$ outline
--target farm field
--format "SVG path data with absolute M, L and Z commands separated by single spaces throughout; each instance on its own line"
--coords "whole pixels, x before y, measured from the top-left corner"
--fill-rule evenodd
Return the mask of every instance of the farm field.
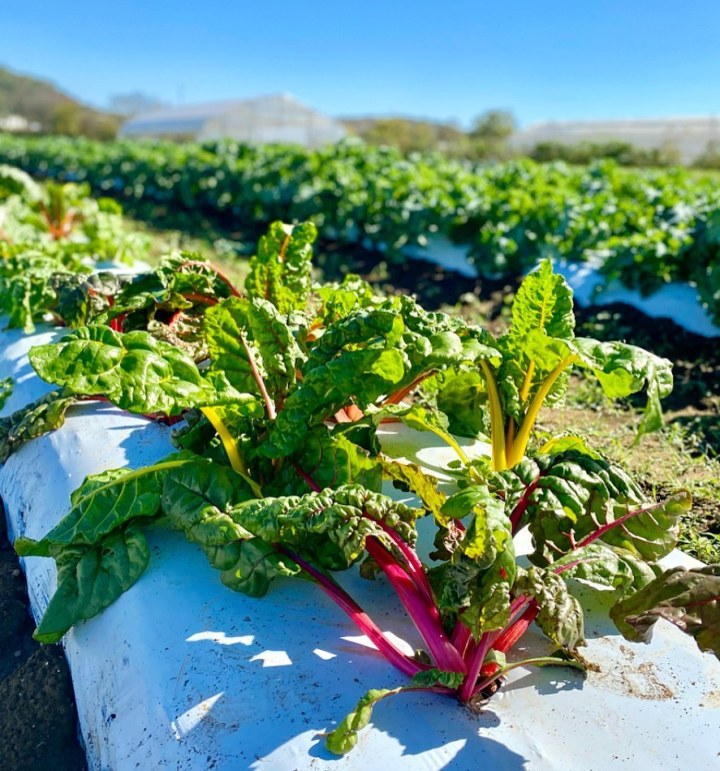
M 228 252 L 238 247 L 251 253 L 257 238 L 272 221 L 314 221 L 322 243 L 341 249 L 362 247 L 382 254 L 387 261 L 404 262 L 408 249 L 419 253 L 440 236 L 463 248 L 481 277 L 515 277 L 532 268 L 540 258 L 563 259 L 595 265 L 609 281 L 615 278 L 645 293 L 672 281 L 693 282 L 711 315 L 720 319 L 720 280 L 718 262 L 720 239 L 720 195 L 715 177 L 682 170 L 626 170 L 604 161 L 585 168 L 520 161 L 484 166 L 451 161 L 438 155 L 418 155 L 405 159 L 397 151 L 348 142 L 319 152 L 280 146 L 254 148 L 227 141 L 200 145 L 130 142 L 99 143 L 51 138 L 23 139 L 0 137 L 0 162 L 12 163 L 35 175 L 62 181 L 87 182 L 96 195 L 113 195 L 141 219 L 179 222 L 181 231 L 217 229 L 219 246 Z M 222 237 L 230 231 L 240 239 Z
M 298 309 L 282 287 L 291 286 L 298 295 L 311 293 L 309 271 L 297 288 L 281 266 L 249 256 L 285 250 L 290 234 L 275 227 L 258 250 L 256 239 L 273 220 L 306 221 L 292 257 L 307 271 L 315 226 L 319 229 L 313 280 L 336 283 L 324 323 L 353 307 L 348 293 L 367 298 L 367 308 L 388 307 L 386 297 L 416 295 L 424 311 L 448 313 L 446 333 L 461 334 L 465 323 L 476 324 L 493 336 L 478 338 L 484 346 L 508 333 L 522 276 L 543 256 L 593 262 L 607 276 L 647 291 L 670 281 L 695 281 L 710 312 L 720 316 L 720 193 L 712 179 L 678 172 L 628 172 L 606 164 L 583 170 L 523 163 L 476 169 L 433 158 L 403 161 L 388 151 L 362 152 L 352 144 L 326 155 L 274 150 L 254 151 L 229 144 L 209 147 L 73 144 L 64 140 L 0 139 L 0 158 L 45 179 L 86 183 L 97 194 L 111 195 L 113 200 L 93 199 L 82 185 L 40 185 L 8 168 L 0 173 L 0 311 L 13 327 L 29 331 L 49 321 L 77 329 L 90 322 L 103 324 L 115 334 L 149 334 L 199 361 L 218 343 L 203 339 L 203 314 L 235 296 L 233 286 L 260 287 L 287 316 Z M 663 398 L 664 424 L 661 428 L 634 387 L 611 401 L 589 368 L 570 374 L 565 400 L 539 410 L 529 451 L 536 452 L 552 437 L 572 431 L 582 436 L 588 450 L 623 468 L 638 481 L 638 494 L 660 499 L 673 496 L 681 485 L 691 493 L 695 504 L 679 516 L 680 548 L 707 563 L 720 562 L 720 355 L 716 340 L 689 333 L 670 321 L 649 319 L 629 306 L 576 308 L 576 334 L 604 342 L 622 340 L 673 362 L 675 389 Z M 480 278 L 463 277 L 425 260 L 406 260 L 403 249 L 426 246 L 438 233 L 466 246 Z M 17 612 L 7 630 L 0 670 L 5 673 L 39 655 L 35 644 L 27 640 L 28 622 Z M 59 425 L 67 405 L 56 402 L 59 410 L 24 423 L 0 424 L 4 457 L 23 442 Z M 71 390 L 61 398 L 88 398 L 95 392 L 127 409 L 156 417 L 183 415 L 196 404 L 178 397 L 153 410 L 148 403 L 127 405 L 107 391 L 71 393 L 77 383 L 61 381 L 58 367 L 57 385 Z M 62 745 L 68 741 L 67 686 L 60 657 L 42 653 L 57 667 L 59 729 L 46 732 Z M 137 261 L 148 264 L 146 284 L 109 277 L 90 278 L 97 266 Z M 10 673 L 0 685 L 0 707 L 18 702 L 17 681 Z M 0 595 L 21 598 L 15 568 L 8 567 Z M 299 451 L 270 430 L 270 457 Z M 416 395 L 417 404 L 439 404 L 430 388 Z M 227 444 L 215 442 L 211 457 L 233 456 Z M 11 752 L 38 752 L 37 737 L 27 733 L 28 749 L 9 748 Z M 288 473 L 274 495 L 298 488 Z M 288 385 L 277 385 L 276 403 L 291 399 Z M 403 394 L 420 372 L 394 383 Z M 313 336 L 301 328 L 296 333 L 312 351 Z M 265 362 L 268 379 L 287 377 Z M 636 443 L 638 424 L 654 428 Z M 451 430 L 461 425 L 448 406 Z M 257 472 L 232 466 L 244 478 Z M 197 433 L 187 447 L 208 440 Z M 134 217 L 124 218 L 118 199 Z M 4 385 L 9 400 L 14 384 Z M 217 269 L 200 265 L 207 258 Z M 490 435 L 489 416 L 482 428 Z M 299 426 L 287 422 L 290 435 Z M 356 273 L 367 285 L 347 276 Z

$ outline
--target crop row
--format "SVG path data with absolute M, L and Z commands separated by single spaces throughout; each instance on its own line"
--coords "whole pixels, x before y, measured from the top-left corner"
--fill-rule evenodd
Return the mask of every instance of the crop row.
M 520 275 L 544 258 L 589 262 L 608 276 L 647 293 L 670 281 L 696 284 L 702 300 L 720 320 L 720 192 L 712 179 L 695 176 L 683 170 L 624 170 L 607 161 L 579 169 L 560 163 L 541 165 L 528 160 L 481 167 L 433 155 L 402 157 L 397 151 L 349 142 L 317 151 L 278 146 L 251 147 L 227 141 L 201 145 L 123 141 L 106 143 L 58 138 L 21 139 L 0 136 L 0 160 L 20 166 L 32 174 L 59 180 L 88 182 L 94 192 L 127 200 L 213 214 L 228 223 L 261 230 L 273 221 L 313 221 L 323 239 L 371 246 L 385 251 L 389 259 L 401 258 L 404 246 L 424 246 L 438 233 L 464 246 L 481 275 Z

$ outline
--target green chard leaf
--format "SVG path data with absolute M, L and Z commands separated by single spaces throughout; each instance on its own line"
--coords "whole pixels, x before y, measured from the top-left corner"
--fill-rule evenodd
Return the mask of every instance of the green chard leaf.
M 610 611 L 611 617 L 622 634 L 631 641 L 650 642 L 654 625 L 658 619 L 664 619 L 694 638 L 699 648 L 704 651 L 711 651 L 720 659 L 720 565 L 715 564 L 689 570 L 681 567 L 670 569 L 659 576 L 639 591 L 620 600 Z
M 572 291 L 562 276 L 553 272 L 551 262 L 543 259 L 537 270 L 527 276 L 519 288 L 513 302 L 512 311 L 512 321 L 508 336 L 519 345 L 530 335 L 539 331 L 551 338 L 565 339 L 573 337 L 575 324 L 573 309 L 573 296 Z
M 323 306 L 320 314 L 324 326 L 328 327 L 356 310 L 369 307 L 382 302 L 380 298 L 375 297 L 372 286 L 355 274 L 347 274 L 340 284 L 326 284 L 314 287 L 314 291 L 322 302 Z
M 680 567 L 667 570 L 638 592 L 621 599 L 610 611 L 610 616 L 625 637 L 636 642 L 650 642 L 655 622 L 662 618 L 694 637 L 700 650 L 711 651 L 720 659 L 720 565 L 708 565 L 690 570 Z
M 55 273 L 50 276 L 49 283 L 56 297 L 53 310 L 72 329 L 92 323 L 109 307 L 109 303 L 128 279 L 114 273 L 100 272 L 88 275 L 69 273 Z
M 303 446 L 284 461 L 281 468 L 268 469 L 268 480 L 263 487 L 265 494 L 271 496 L 277 496 L 301 494 L 311 489 L 313 484 L 321 488 L 336 487 L 348 484 L 360 485 L 374 492 L 379 492 L 382 484 L 382 467 L 378 459 L 349 439 L 346 434 L 336 431 L 330 432 L 323 424 L 307 430 Z
M 271 394 L 281 401 L 295 383 L 297 369 L 304 362 L 304 355 L 295 341 L 291 331 L 273 304 L 263 299 L 251 299 L 232 298 L 209 309 L 205 315 L 205 333 L 212 359 L 212 371 L 221 371 L 236 391 L 260 394 L 258 383 L 253 373 L 253 365 L 266 383 Z
M 12 394 L 14 385 L 13 380 L 10 376 L 0 380 L 0 409 L 2 409 L 9 398 Z
M 71 499 L 72 508 L 56 526 L 38 542 L 23 537 L 16 539 L 15 548 L 20 556 L 50 556 L 60 548 L 72 546 L 92 546 L 101 539 L 134 519 L 155 517 L 159 512 L 163 473 L 188 462 L 188 456 L 178 453 L 153 466 L 134 470 L 123 468 L 110 470 L 87 477 L 81 486 L 73 492 Z
M 662 409 L 660 400 L 670 394 L 673 387 L 672 364 L 669 360 L 654 355 L 638 347 L 619 342 L 610 342 L 602 343 L 591 339 L 576 338 L 569 348 L 579 357 L 578 364 L 590 369 L 597 378 L 607 396 L 613 399 L 626 397 L 643 389 L 647 390 L 647 401 L 642 419 L 638 428 L 638 438 L 644 434 L 659 429 L 662 424 Z
M 423 384 L 423 394 L 431 388 L 436 390 L 431 395 L 440 411 L 448 417 L 448 430 L 453 434 L 466 437 L 476 437 L 480 434 L 489 435 L 490 431 L 487 408 L 488 398 L 486 384 L 481 374 L 476 371 L 462 371 L 445 370 L 437 374 L 427 385 Z
M 58 566 L 58 588 L 50 602 L 35 635 L 41 642 L 56 642 L 75 622 L 92 617 L 109 605 L 135 582 L 144 571 L 149 561 L 149 552 L 145 539 L 136 526 L 141 521 L 156 517 L 160 512 L 162 476 L 188 462 L 190 455 L 175 454 L 161 463 L 135 471 L 128 469 L 113 469 L 88 477 L 72 495 L 70 512 L 39 542 L 22 536 L 15 541 L 15 550 L 21 556 L 53 557 Z
M 263 596 L 274 577 L 296 575 L 301 570 L 292 560 L 278 553 L 273 546 L 255 537 L 237 520 L 231 516 L 231 509 L 254 497 L 241 477 L 228 468 L 201 458 L 169 471 L 164 477 L 161 506 L 171 525 L 182 531 L 190 541 L 199 545 L 213 568 L 221 571 L 221 581 L 231 589 L 253 596 Z
M 297 552 L 308 557 L 313 563 L 332 570 L 345 569 L 364 556 L 365 542 L 368 537 L 375 537 L 392 549 L 392 543 L 383 526 L 391 527 L 407 544 L 414 545 L 416 537 L 414 522 L 422 512 L 355 485 L 346 485 L 333 489 L 328 489 L 302 496 L 293 496 L 255 500 L 241 505 L 230 512 L 233 519 L 254 535 L 269 544 L 282 543 Z
M 0 419 L 0 463 L 4 463 L 10 455 L 27 442 L 61 426 L 64 422 L 67 409 L 76 402 L 76 397 L 61 390 L 55 390 L 41 397 L 29 405 L 7 416 Z
M 475 485 L 460 491 L 449 498 L 443 508 L 442 514 L 449 519 L 470 519 L 463 538 L 455 543 L 450 560 L 428 571 L 428 576 L 443 614 L 460 618 L 477 639 L 485 632 L 502 628 L 510 621 L 511 590 L 517 569 L 510 522 L 505 513 L 504 502 L 498 497 L 492 496 L 484 487 Z
M 102 537 L 90 546 L 53 547 L 49 556 L 55 556 L 58 569 L 57 587 L 33 636 L 37 640 L 44 643 L 55 643 L 77 622 L 91 618 L 101 612 L 132 586 L 144 572 L 149 562 L 149 549 L 142 533 L 130 524 Z
M 586 546 L 572 551 L 554 562 L 552 566 L 554 570 L 563 568 L 561 575 L 565 579 L 571 578 L 595 586 L 599 586 L 617 591 L 621 596 L 631 591 L 640 589 L 655 578 L 659 568 L 644 561 L 628 550 L 596 541 Z
M 395 461 L 383 456 L 381 460 L 383 470 L 386 476 L 390 478 L 396 488 L 409 492 L 418 497 L 425 509 L 431 512 L 440 525 L 447 526 L 448 518 L 442 509 L 448 497 L 438 489 L 439 480 L 435 477 L 426 474 L 421 467 L 415 464 Z
M 553 371 L 567 355 L 565 343 L 574 338 L 574 318 L 572 292 L 563 277 L 553 272 L 550 261 L 544 260 L 536 271 L 526 277 L 519 288 L 513 303 L 511 325 L 508 333 L 497 342 L 504 357 L 498 369 L 497 379 L 505 414 L 514 417 L 519 423 L 523 416 L 525 406 L 537 393 Z M 551 403 L 563 394 L 566 383 L 566 379 L 560 379 L 555 382 L 545 398 Z
M 528 570 L 519 569 L 513 590 L 516 596 L 524 596 L 535 600 L 540 608 L 535 622 L 549 638 L 559 646 L 571 650 L 584 643 L 584 621 L 582 608 L 577 600 L 570 594 L 566 585 L 561 576 L 550 570 L 531 566 Z
M 401 692 L 404 688 L 394 689 L 373 689 L 367 692 L 359 701 L 356 706 L 338 725 L 333 731 L 326 735 L 326 748 L 335 755 L 344 755 L 351 751 L 356 745 L 358 741 L 358 732 L 370 723 L 373 708 L 378 702 L 387 697 Z
M 257 255 L 250 259 L 250 271 L 246 280 L 245 287 L 248 297 L 267 300 L 275 306 L 281 314 L 287 315 L 294 310 L 301 310 L 305 308 L 311 287 L 312 243 L 317 239 L 317 229 L 313 223 L 307 222 L 293 227 L 279 222 L 271 223 L 267 234 L 259 240 Z
M 339 410 L 352 403 L 363 409 L 402 382 L 405 372 L 403 355 L 400 351 L 379 346 L 345 352 L 326 364 L 315 367 L 304 375 L 301 385 L 289 395 L 281 411 L 271 427 L 268 439 L 262 448 L 262 453 L 269 457 L 281 457 L 295 452 L 302 446 L 308 428 L 320 424 Z
M 653 561 L 672 551 L 677 539 L 676 524 L 679 516 L 690 507 L 688 493 L 681 492 L 658 504 L 649 503 L 639 488 L 623 469 L 607 461 L 576 451 L 567 451 L 556 456 L 540 455 L 524 460 L 512 469 L 493 474 L 489 480 L 490 489 L 505 496 L 515 531 L 528 523 L 535 548 L 529 559 L 537 565 L 545 566 L 571 551 L 585 539 L 594 540 L 595 534 L 606 544 L 628 550 L 637 557 Z
M 203 378 L 192 359 L 172 345 L 156 340 L 149 333 L 138 331 L 121 334 L 105 326 L 96 325 L 81 328 L 65 336 L 58 343 L 33 347 L 29 355 L 33 367 L 44 380 L 55 383 L 81 395 L 102 395 L 121 408 L 142 414 L 162 412 L 172 416 L 192 406 L 215 403 L 219 398 L 214 388 Z

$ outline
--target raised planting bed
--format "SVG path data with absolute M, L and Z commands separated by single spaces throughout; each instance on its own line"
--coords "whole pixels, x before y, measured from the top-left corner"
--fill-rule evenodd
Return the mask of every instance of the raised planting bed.
M 382 659 L 372 645 L 316 587 L 301 581 L 283 581 L 263 600 L 227 591 L 198 549 L 176 533 L 152 528 L 148 533 L 152 557 L 145 575 L 101 615 L 78 625 L 65 636 L 89 768 L 119 771 L 138 768 L 213 769 L 366 769 L 371 763 L 399 769 L 475 769 L 490 764 L 499 769 L 612 768 L 711 768 L 716 761 L 720 731 L 720 664 L 672 626 L 659 623 L 650 646 L 632 645 L 619 636 L 608 620 L 606 595 L 588 591 L 583 595 L 588 643 L 582 654 L 599 668 L 585 675 L 561 668 L 517 669 L 477 716 L 438 695 L 405 693 L 377 708 L 377 724 L 362 732 L 356 750 L 340 759 L 327 753 L 322 738 L 369 687 L 401 685 L 404 679 Z M 13 536 L 41 537 L 67 513 L 70 494 L 87 474 L 125 465 L 136 469 L 169 453 L 169 429 L 105 405 L 87 404 L 71 409 L 64 427 L 19 449 L 0 470 L 0 490 Z M 361 604 L 371 607 L 381 627 L 412 650 L 421 642 L 389 587 L 365 582 L 352 570 L 337 577 Z M 438 474 L 450 458 L 447 448 L 407 429 L 394 428 L 383 435 L 383 443 L 395 456 L 417 461 Z M 28 557 L 25 563 L 35 617 L 41 616 L 56 585 L 53 561 Z M 0 337 L 0 376 L 26 368 L 23 350 L 48 338 L 44 332 L 10 346 L 7 332 Z M 524 639 L 518 657 L 548 654 L 549 640 L 532 631 Z M 43 391 L 43 384 L 32 374 L 17 389 L 15 399 Z M 686 565 L 689 560 L 675 551 L 665 563 Z M 465 443 L 469 453 L 483 452 L 483 445 Z
M 15 549 L 26 561 L 39 642 L 64 640 L 76 679 L 79 713 L 91 765 L 102 768 L 364 767 L 382 757 L 392 768 L 496 765 L 607 766 L 641 752 L 659 766 L 675 752 L 710 762 L 714 750 L 696 738 L 715 734 L 717 712 L 708 712 L 719 663 L 696 650 L 720 652 L 717 634 L 720 565 L 674 569 L 679 524 L 692 506 L 687 490 L 647 491 L 568 426 L 550 435 L 537 428 L 540 413 L 577 388 L 579 368 L 612 400 L 637 395 L 646 405 L 635 421 L 638 439 L 662 426 L 662 403 L 672 390 L 671 362 L 637 346 L 576 335 L 572 291 L 547 260 L 515 292 L 508 331 L 495 333 L 457 316 L 429 312 L 410 296 L 381 297 L 358 276 L 347 275 L 341 284 L 314 286 L 310 269 L 316 226 L 274 223 L 259 243 L 243 289 L 191 254 L 177 252 L 143 273 L 75 275 L 43 229 L 73 223 L 72 188 L 51 188 L 25 204 L 11 197 L 17 233 L 52 201 L 59 203 L 30 242 L 42 249 L 36 266 L 23 244 L 11 242 L 2 274 L 2 306 L 29 335 L 0 348 L 0 388 L 14 392 L 0 425 L 0 485 Z M 659 630 L 648 656 L 616 638 L 609 617 L 627 640 L 649 642 L 658 617 L 676 626 Z M 51 319 L 66 328 L 32 334 L 34 323 Z M 32 183 L 15 172 L 7 177 L 31 195 Z

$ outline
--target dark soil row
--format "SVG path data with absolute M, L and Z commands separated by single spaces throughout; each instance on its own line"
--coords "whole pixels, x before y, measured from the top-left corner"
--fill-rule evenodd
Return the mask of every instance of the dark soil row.
M 31 638 L 35 626 L 30 615 L 25 579 L 16 556 L 7 539 L 4 512 L 0 512 L 0 770 L 5 771 L 84 771 L 86 764 L 77 736 L 77 717 L 69 670 L 60 645 L 42 646 Z

